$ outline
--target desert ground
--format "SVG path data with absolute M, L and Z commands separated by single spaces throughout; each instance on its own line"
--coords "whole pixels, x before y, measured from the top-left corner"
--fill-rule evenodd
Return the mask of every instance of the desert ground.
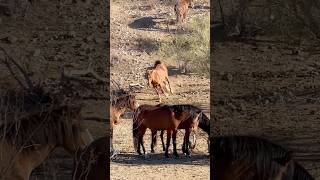
M 172 5 L 165 4 L 165 1 L 127 1 L 113 0 L 110 5 L 111 11 L 110 34 L 111 38 L 110 42 L 111 46 L 111 79 L 119 83 L 121 88 L 129 89 L 129 85 L 136 84 L 144 86 L 135 92 L 139 104 L 158 104 L 156 92 L 146 84 L 145 73 L 147 68 L 152 67 L 156 60 L 164 61 L 168 66 L 170 83 L 174 94 L 166 98 L 163 96 L 163 103 L 176 104 L 180 104 L 187 103 L 196 105 L 202 108 L 206 114 L 210 117 L 209 101 L 210 85 L 209 77 L 192 74 L 186 74 L 182 73 L 178 66 L 177 62 L 162 57 L 153 53 L 155 44 L 160 41 L 170 38 L 170 32 L 166 31 L 165 21 L 175 18 Z M 160 138 L 158 138 L 158 143 L 155 150 L 155 154 L 150 154 L 150 134 L 149 129 L 144 137 L 145 146 L 148 153 L 146 157 L 141 157 L 134 152 L 132 137 L 132 121 L 131 114 L 127 113 L 123 118 L 122 122 L 114 128 L 114 147 L 121 152 L 111 161 L 111 179 L 209 179 L 210 169 L 209 156 L 206 142 L 208 135 L 201 130 L 197 133 L 197 144 L 191 157 L 185 157 L 181 151 L 183 132 L 181 129 L 178 133 L 178 139 L 177 146 L 180 157 L 176 159 L 172 155 L 171 150 L 171 158 L 165 159 L 162 150 Z M 190 16 L 197 13 L 206 15 L 209 11 L 209 3 L 196 0 L 195 5 L 199 7 L 190 10 Z M 170 29 L 178 28 L 174 25 L 169 25 Z

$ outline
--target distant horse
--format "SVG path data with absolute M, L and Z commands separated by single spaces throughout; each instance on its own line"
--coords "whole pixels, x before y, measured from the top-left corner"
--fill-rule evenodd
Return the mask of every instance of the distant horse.
M 140 144 L 145 154 L 145 150 L 143 142 L 143 136 L 145 133 L 147 128 L 151 129 L 152 131 L 157 130 L 167 130 L 167 145 L 165 151 L 165 157 L 169 157 L 168 153 L 171 137 L 172 136 L 174 155 L 178 156 L 176 148 L 176 136 L 178 127 L 181 123 L 185 123 L 185 128 L 189 130 L 186 132 L 191 132 L 191 130 L 197 129 L 199 122 L 199 116 L 201 119 L 202 111 L 195 109 L 190 105 L 165 105 L 159 106 L 145 105 L 141 105 L 135 113 L 133 123 L 133 132 L 134 146 L 136 151 L 141 155 L 140 148 Z
M 210 147 L 210 159 L 214 170 L 212 179 L 219 180 L 257 180 L 255 179 L 264 180 L 289 180 L 293 179 L 302 180 L 314 180 L 314 178 L 301 166 L 293 160 L 291 152 L 278 145 L 261 138 L 249 136 L 219 136 L 217 137 L 211 138 Z
M 178 0 L 174 7 L 174 9 L 176 16 L 177 23 L 185 23 L 186 21 L 189 5 L 193 7 L 193 5 L 192 0 Z
M 171 88 L 170 83 L 168 77 L 168 71 L 166 66 L 164 63 L 160 61 L 156 61 L 154 65 L 154 69 L 150 70 L 147 70 L 146 76 L 147 76 L 149 86 L 154 88 L 158 96 L 159 100 L 159 102 L 161 102 L 160 93 L 158 89 L 159 87 L 161 91 L 161 92 L 167 96 L 165 92 L 169 92 L 169 90 L 171 94 L 173 94 Z
M 81 123 L 81 117 L 80 112 L 82 108 L 64 105 L 59 107 L 28 115 L 19 119 L 15 122 L 8 122 L 1 125 L 0 130 L 1 137 L 0 140 L 0 179 L 5 180 L 28 180 L 33 169 L 40 165 L 57 147 L 62 147 L 71 154 L 75 154 L 76 150 L 83 148 L 90 143 L 91 139 L 89 132 L 83 129 Z
M 109 164 L 108 151 L 108 137 L 104 136 L 95 140 L 90 144 L 83 150 L 77 152 L 74 162 L 73 179 L 74 180 L 103 180 L 110 179 L 109 175 L 108 173 L 109 169 L 107 166 L 108 162 Z
M 178 126 L 178 129 L 185 129 L 185 134 L 183 143 L 182 148 L 183 153 L 187 154 L 185 155 L 190 155 L 189 147 L 188 146 L 192 144 L 194 146 L 190 148 L 193 149 L 195 145 L 195 140 L 196 142 L 195 138 L 193 143 L 189 142 L 189 137 L 191 132 L 187 132 L 189 131 L 187 121 L 183 122 Z M 208 134 L 209 137 L 210 133 L 210 119 L 203 113 L 200 119 L 199 118 L 199 123 L 198 127 L 199 127 Z M 154 144 L 156 144 L 156 139 L 157 131 L 152 131 L 152 137 L 151 152 L 154 152 Z M 164 130 L 162 130 L 160 135 L 163 149 L 164 152 L 165 150 L 165 145 L 163 139 Z M 202 111 L 201 109 L 195 106 L 189 105 L 192 108 L 198 111 Z

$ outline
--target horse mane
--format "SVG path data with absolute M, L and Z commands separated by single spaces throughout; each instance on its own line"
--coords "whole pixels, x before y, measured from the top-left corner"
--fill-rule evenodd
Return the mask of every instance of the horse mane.
M 154 68 L 156 68 L 159 64 L 163 64 L 160 60 L 156 60 L 158 61 L 155 61 Z
M 44 111 L 40 113 L 34 113 L 20 118 L 15 122 L 11 122 L 5 123 L 0 126 L 0 130 L 1 138 L 16 146 L 17 149 L 23 148 L 25 152 L 25 150 L 30 150 L 34 149 L 37 144 L 42 144 L 53 143 L 62 144 L 64 137 L 68 136 L 76 138 L 79 137 L 80 129 L 75 127 L 77 124 L 80 128 L 80 122 L 73 124 L 73 118 L 74 114 L 80 113 L 81 108 L 79 109 L 73 107 L 67 106 L 61 106 L 57 108 L 52 108 Z
M 127 94 L 125 95 L 123 95 L 116 98 L 113 98 L 111 102 L 111 105 L 116 108 L 121 108 L 126 107 L 128 100 L 129 99 L 131 95 Z M 126 101 L 123 101 L 124 100 Z
M 210 149 L 211 150 L 210 154 L 212 154 L 214 160 L 219 160 L 232 162 L 238 160 L 244 160 L 248 162 L 248 163 L 252 163 L 256 165 L 257 171 L 262 177 L 259 178 L 264 179 L 270 174 L 270 177 L 274 177 L 278 171 L 281 166 L 280 164 L 276 163 L 275 159 L 279 158 L 283 158 L 287 157 L 290 152 L 285 149 L 284 148 L 265 139 L 260 138 L 251 136 L 221 136 L 213 138 Z
M 182 104 L 178 105 L 171 105 L 176 112 L 180 113 L 184 111 L 187 111 L 192 113 L 191 116 L 193 118 L 197 116 L 202 110 L 199 108 L 193 105 L 187 104 Z M 203 112 L 199 118 L 199 123 L 198 127 L 200 128 L 204 131 L 209 135 L 210 131 L 210 120 Z

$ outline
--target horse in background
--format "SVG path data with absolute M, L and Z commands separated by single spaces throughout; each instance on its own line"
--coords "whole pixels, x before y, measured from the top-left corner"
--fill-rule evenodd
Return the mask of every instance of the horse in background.
M 185 23 L 187 19 L 187 15 L 189 7 L 189 5 L 193 8 L 194 5 L 193 4 L 192 0 L 178 0 L 174 7 L 174 10 L 176 15 L 176 19 L 177 23 Z
M 287 180 L 291 179 L 308 180 L 315 180 L 303 167 L 293 160 L 292 152 L 288 151 L 282 147 L 267 140 L 261 138 L 250 136 L 219 136 L 210 139 L 210 159 L 214 170 L 212 174 L 212 179 L 219 180 L 257 180 L 255 179 L 264 180 Z
M 178 129 L 185 129 L 185 134 L 183 143 L 182 148 L 182 152 L 187 155 L 190 155 L 189 145 L 191 149 L 195 148 L 195 140 L 196 142 L 195 136 L 193 143 L 189 142 L 189 139 L 191 132 L 189 132 L 187 121 L 183 122 L 178 126 Z M 203 112 L 201 118 L 199 118 L 199 122 L 198 127 L 208 134 L 209 137 L 210 133 L 210 120 Z M 157 131 L 152 131 L 152 137 L 151 152 L 154 152 L 154 147 L 156 143 L 157 137 Z M 165 150 L 165 145 L 163 140 L 164 130 L 162 130 L 160 135 L 163 149 L 164 152 Z M 191 105 L 189 105 L 190 107 L 191 108 L 197 111 L 202 111 L 201 109 L 195 106 Z
M 81 149 L 91 142 L 92 138 L 89 132 L 82 127 L 81 114 L 81 107 L 66 105 L 49 108 L 41 112 L 30 114 L 20 118 L 14 122 L 7 122 L 1 125 L 0 130 L 1 137 L 0 140 L 0 155 L 0 179 L 7 180 L 28 180 L 33 169 L 40 165 L 58 146 L 63 148 L 73 156 L 78 149 Z
M 146 75 L 146 77 L 148 81 L 148 85 L 151 87 L 153 87 L 156 92 L 158 96 L 159 102 L 161 102 L 161 99 L 159 89 L 160 89 L 162 93 L 166 96 L 168 95 L 164 92 L 169 92 L 173 95 L 169 80 L 168 75 L 168 71 L 166 66 L 163 62 L 159 61 L 156 61 L 152 70 L 147 70 Z
M 91 143 L 84 149 L 82 151 L 78 151 L 74 159 L 74 161 L 73 180 L 103 180 L 110 179 L 109 175 L 108 173 L 109 169 L 107 166 L 108 162 L 109 164 L 108 152 L 108 148 L 107 148 L 109 145 L 108 141 L 108 137 L 104 136 L 99 138 L 95 140 Z
M 141 155 L 140 147 L 141 145 L 145 155 L 145 151 L 143 140 L 143 136 L 148 128 L 152 131 L 157 130 L 167 130 L 167 145 L 165 151 L 165 157 L 169 158 L 168 151 L 170 144 L 171 138 L 172 136 L 173 149 L 173 153 L 177 158 L 178 154 L 176 148 L 176 136 L 178 127 L 183 121 L 189 132 L 197 129 L 199 122 L 199 117 L 200 119 L 203 112 L 193 108 L 189 105 L 163 105 L 159 106 L 145 105 L 141 105 L 135 113 L 133 121 L 133 140 L 135 149 L 138 154 Z

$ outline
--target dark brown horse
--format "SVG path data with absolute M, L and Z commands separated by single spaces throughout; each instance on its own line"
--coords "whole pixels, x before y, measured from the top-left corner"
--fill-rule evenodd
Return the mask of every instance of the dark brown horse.
M 210 160 L 212 163 L 213 168 L 212 179 L 219 180 L 291 180 L 295 179 L 300 180 L 314 180 L 314 178 L 301 166 L 293 160 L 291 152 L 278 145 L 261 138 L 249 136 L 219 136 L 210 139 Z
M 178 129 L 185 129 L 185 134 L 183 143 L 182 148 L 182 152 L 187 155 L 190 155 L 189 146 L 192 145 L 191 149 L 193 149 L 195 145 L 195 136 L 193 142 L 189 142 L 189 138 L 191 133 L 188 127 L 188 121 L 183 121 L 178 127 Z M 210 135 L 210 119 L 203 113 L 199 121 L 198 127 L 204 131 L 209 135 Z M 156 143 L 157 135 L 157 131 L 153 130 L 152 133 L 152 138 L 151 151 L 153 154 L 154 150 L 154 146 Z M 160 135 L 163 149 L 164 152 L 165 150 L 165 145 L 163 139 L 164 130 L 162 130 Z M 189 105 L 189 106 L 198 111 L 202 111 L 201 109 L 195 106 Z
M 169 157 L 168 153 L 171 137 L 172 136 L 174 155 L 178 156 L 176 148 L 176 136 L 178 127 L 181 123 L 185 123 L 185 125 L 189 133 L 192 130 L 197 128 L 199 121 L 199 116 L 201 119 L 202 111 L 194 108 L 190 105 L 163 105 L 159 106 L 145 105 L 141 105 L 137 110 L 134 117 L 133 124 L 133 132 L 134 146 L 136 151 L 141 155 L 140 148 L 140 144 L 145 154 L 145 150 L 143 142 L 143 136 L 145 133 L 147 128 L 151 129 L 152 131 L 157 130 L 167 130 L 167 145 L 165 151 L 165 157 Z
M 9 180 L 28 180 L 32 170 L 41 164 L 57 147 L 61 147 L 68 151 L 71 155 L 75 154 L 76 150 L 83 148 L 92 140 L 89 132 L 82 127 L 80 112 L 81 108 L 68 105 L 58 107 L 50 108 L 41 112 L 30 114 L 20 118 L 16 121 L 8 122 L 0 126 L 0 135 L 1 133 L 0 142 L 0 154 L 3 154 L 0 157 L 0 179 Z
M 148 84 L 149 86 L 154 88 L 158 96 L 159 102 L 161 102 L 160 92 L 158 91 L 162 90 L 160 91 L 167 96 L 165 92 L 169 92 L 173 95 L 168 77 L 168 71 L 166 66 L 163 62 L 159 61 L 156 61 L 152 70 L 147 70 L 146 75 L 147 80 L 148 78 Z
M 109 171 L 107 164 L 109 163 L 108 150 L 108 137 L 104 136 L 106 137 L 102 137 L 95 140 L 90 144 L 83 150 L 82 151 L 78 151 L 74 161 L 73 180 L 103 180 L 110 179 L 108 171 Z

